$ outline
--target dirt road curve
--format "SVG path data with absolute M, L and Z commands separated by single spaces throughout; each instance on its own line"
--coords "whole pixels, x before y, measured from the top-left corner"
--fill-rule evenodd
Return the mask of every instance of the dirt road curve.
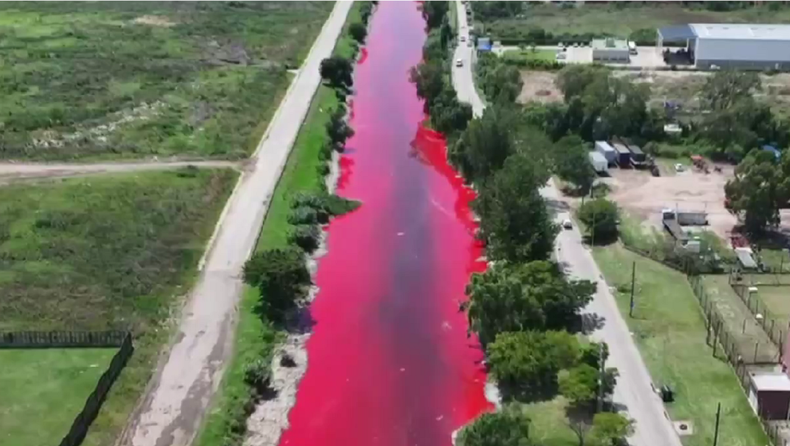
M 79 176 L 94 174 L 129 172 L 153 170 L 163 170 L 189 166 L 217 168 L 229 167 L 234 168 L 240 167 L 243 163 L 227 161 L 154 161 L 152 162 L 130 162 L 83 164 L 60 163 L 56 164 L 42 163 L 0 163 L 0 184 L 20 179 Z
M 228 208 L 197 284 L 184 311 L 174 344 L 159 368 L 144 400 L 119 441 L 122 445 L 145 446 L 182 446 L 190 444 L 194 438 L 212 395 L 218 387 L 226 359 L 230 352 L 236 306 L 242 286 L 240 275 L 242 267 L 254 246 L 274 188 L 320 81 L 319 66 L 322 59 L 330 56 L 351 6 L 351 2 L 337 2 L 306 60 L 285 96 L 251 162 L 254 166 L 251 172 L 243 175 L 239 185 L 229 201 Z

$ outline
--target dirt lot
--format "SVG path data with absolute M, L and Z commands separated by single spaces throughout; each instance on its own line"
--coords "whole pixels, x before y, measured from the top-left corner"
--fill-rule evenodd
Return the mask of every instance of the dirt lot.
M 523 88 L 518 98 L 518 102 L 525 103 L 532 101 L 536 101 L 544 103 L 555 102 L 561 102 L 563 98 L 562 94 L 555 85 L 556 73 L 544 71 L 521 71 L 521 77 L 523 84 Z
M 723 172 L 706 174 L 690 170 L 667 176 L 663 171 L 661 177 L 652 177 L 648 171 L 626 169 L 622 170 L 615 168 L 609 170 L 611 177 L 602 180 L 611 186 L 610 198 L 629 213 L 642 219 L 657 228 L 661 228 L 661 210 L 665 208 L 675 208 L 688 211 L 707 211 L 711 230 L 726 240 L 737 220 L 724 207 L 724 185 L 732 175 L 732 166 L 722 166 Z

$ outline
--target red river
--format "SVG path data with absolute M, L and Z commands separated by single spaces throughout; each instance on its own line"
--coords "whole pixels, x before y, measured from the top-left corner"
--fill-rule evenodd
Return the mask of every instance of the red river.
M 447 163 L 445 142 L 441 135 L 423 127 L 423 104 L 409 80 L 409 68 L 420 62 L 426 27 L 417 3 L 380 2 L 373 16 L 367 45 L 356 69 L 351 123 L 356 133 L 342 157 L 338 194 L 364 202 L 357 211 L 332 221 L 328 231 L 328 254 L 320 260 L 316 280 L 320 290 L 310 309 L 315 324 L 308 345 L 308 369 L 299 386 L 296 403 L 289 415 L 290 426 L 281 439 L 281 446 L 450 446 L 452 432 L 490 407 L 484 396 L 485 372 L 481 363 L 483 356 L 475 336 L 468 338 L 465 314 L 458 311 L 470 274 L 486 267 L 479 259 L 483 249 L 473 236 L 475 226 L 468 206 L 474 195 Z

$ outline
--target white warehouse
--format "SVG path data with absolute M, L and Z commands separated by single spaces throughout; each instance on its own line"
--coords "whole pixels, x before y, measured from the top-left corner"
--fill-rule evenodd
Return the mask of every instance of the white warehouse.
M 657 45 L 667 64 L 689 64 L 701 69 L 731 68 L 761 70 L 771 69 L 782 70 L 790 70 L 790 25 L 778 24 L 740 24 L 721 23 L 717 24 L 692 24 L 666 27 L 658 29 Z M 668 43 L 685 47 L 675 51 L 664 47 Z

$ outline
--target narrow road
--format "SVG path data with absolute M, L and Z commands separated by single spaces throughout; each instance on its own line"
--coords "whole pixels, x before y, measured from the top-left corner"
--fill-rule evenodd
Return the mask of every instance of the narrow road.
M 51 177 L 65 177 L 98 174 L 130 172 L 156 170 L 166 170 L 189 166 L 208 168 L 238 168 L 242 166 L 243 162 L 222 161 L 147 161 L 145 162 L 121 162 L 88 164 L 68 163 L 22 163 L 0 162 L 0 184 L 19 179 L 46 178 Z
M 225 363 L 231 352 L 237 302 L 242 288 L 241 273 L 243 265 L 254 247 L 271 197 L 314 94 L 321 81 L 319 73 L 320 62 L 331 55 L 352 3 L 339 0 L 328 18 L 298 74 L 294 79 L 250 162 L 254 167 L 250 173 L 245 173 L 230 200 L 199 280 L 185 308 L 171 349 L 161 363 L 143 400 L 119 442 L 124 445 L 145 446 L 185 446 L 193 441 L 213 394 L 219 385 Z
M 651 379 L 630 332 L 605 281 L 592 256 L 582 243 L 582 236 L 576 227 L 571 230 L 562 230 L 555 242 L 557 259 L 572 277 L 594 281 L 598 286 L 593 300 L 584 312 L 596 314 L 604 323 L 591 334 L 592 338 L 606 342 L 610 348 L 610 357 L 607 365 L 618 369 L 620 373 L 612 400 L 635 421 L 635 431 L 628 441 L 635 446 L 681 446 L 681 442 L 664 410 L 663 403 L 654 391 Z M 476 116 L 482 115 L 484 106 L 475 92 L 471 66 L 465 58 L 463 69 L 455 68 L 453 72 L 454 84 L 458 92 L 459 99 L 470 98 Z M 560 222 L 569 217 L 568 207 L 552 180 L 540 192 L 556 211 L 556 221 Z M 468 29 L 465 25 L 466 14 L 462 2 L 456 1 L 460 23 L 459 34 L 468 37 Z M 467 56 L 471 49 L 459 45 L 455 58 Z
M 454 55 L 452 74 L 453 84 L 460 101 L 471 104 L 473 109 L 474 116 L 478 117 L 482 115 L 485 105 L 476 90 L 474 83 L 474 79 L 471 68 L 474 62 L 475 47 L 469 45 L 470 39 L 466 13 L 466 9 L 460 1 L 454 1 L 457 8 L 458 26 L 458 34 L 459 38 L 463 37 L 466 42 L 458 42 Z M 460 67 L 456 66 L 456 62 L 460 59 L 463 65 Z

